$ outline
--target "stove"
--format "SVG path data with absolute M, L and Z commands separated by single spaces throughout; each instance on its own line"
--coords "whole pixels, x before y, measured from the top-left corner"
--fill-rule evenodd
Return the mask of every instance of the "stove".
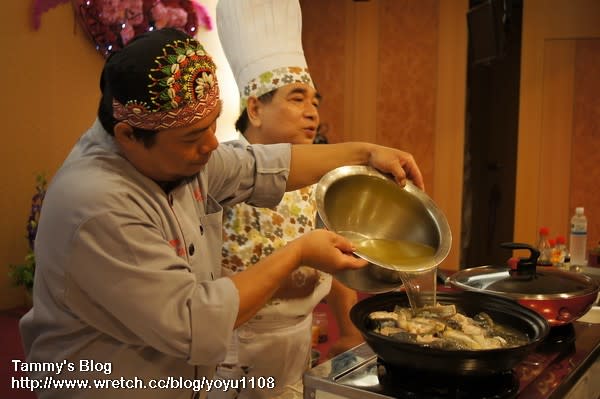
M 429 373 L 425 376 L 420 370 L 393 366 L 385 364 L 381 359 L 376 358 L 378 383 L 386 390 L 393 392 L 396 397 L 427 399 L 450 398 L 473 399 L 511 399 L 517 397 L 520 384 L 517 374 L 512 370 L 484 376 L 464 376 L 460 378 L 449 374 Z
M 516 398 L 539 399 L 587 399 L 600 398 L 600 324 L 575 322 L 565 326 L 552 328 L 549 337 L 526 358 L 513 369 L 492 376 L 476 377 L 461 377 L 420 373 L 413 370 L 401 370 L 391 367 L 378 358 L 367 344 L 362 344 L 307 371 L 304 376 L 304 399 L 371 399 L 398 398 L 441 399 L 445 398 L 464 399 L 495 399 Z

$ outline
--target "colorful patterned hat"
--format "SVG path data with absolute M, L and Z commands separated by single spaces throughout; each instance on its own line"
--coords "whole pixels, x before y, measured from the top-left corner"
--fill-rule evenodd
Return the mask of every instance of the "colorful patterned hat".
M 198 41 L 179 30 L 168 28 L 145 33 L 137 37 L 121 50 L 111 55 L 105 64 L 102 75 L 101 86 L 104 102 L 111 101 L 114 118 L 135 127 L 150 130 L 161 130 L 186 126 L 201 120 L 218 106 L 219 92 L 215 64 Z
M 258 97 L 280 87 L 293 83 L 305 83 L 315 88 L 308 70 L 302 46 L 302 18 L 299 0 L 218 0 L 216 21 L 220 40 L 237 83 L 242 111 L 246 108 L 248 96 Z

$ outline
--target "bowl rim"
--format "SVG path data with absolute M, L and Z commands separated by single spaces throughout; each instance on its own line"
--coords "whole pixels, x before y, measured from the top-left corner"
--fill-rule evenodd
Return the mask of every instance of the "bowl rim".
M 448 221 L 445 215 L 427 194 L 409 181 L 404 187 L 397 186 L 414 196 L 423 206 L 434 222 L 438 231 L 440 238 L 440 244 L 435 253 L 430 259 L 411 266 L 407 272 L 422 272 L 430 270 L 438 266 L 448 255 L 451 248 L 452 236 Z M 392 177 L 384 174 L 372 167 L 359 165 L 353 165 L 339 167 L 328 172 L 320 179 L 316 186 L 315 193 L 315 197 L 318 215 L 325 227 L 329 230 L 337 233 L 329 220 L 325 211 L 325 194 L 331 185 L 340 180 L 347 177 L 360 175 L 373 177 L 388 181 L 398 185 Z M 397 272 L 402 270 L 392 266 L 381 263 L 367 255 L 363 254 L 358 251 L 354 251 L 355 255 L 368 261 L 372 264 L 390 271 Z

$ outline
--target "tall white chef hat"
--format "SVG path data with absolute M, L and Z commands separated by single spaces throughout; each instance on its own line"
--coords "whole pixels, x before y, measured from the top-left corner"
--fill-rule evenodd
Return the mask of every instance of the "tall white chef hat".
M 220 40 L 234 76 L 240 93 L 240 104 L 242 112 L 246 107 L 248 96 L 260 96 L 285 85 L 298 82 L 307 84 L 315 88 L 308 70 L 302 46 L 302 18 L 299 0 L 219 0 L 216 10 L 217 14 L 216 21 Z

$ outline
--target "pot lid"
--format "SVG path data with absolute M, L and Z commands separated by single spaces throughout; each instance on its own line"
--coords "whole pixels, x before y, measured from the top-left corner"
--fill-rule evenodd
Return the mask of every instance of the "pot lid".
M 589 294 L 598 291 L 598 283 L 586 275 L 562 270 L 552 266 L 537 266 L 537 259 L 540 253 L 536 249 L 526 244 L 514 243 L 505 243 L 500 246 L 511 249 L 526 249 L 531 252 L 531 256 L 527 258 L 520 258 L 512 267 L 506 266 L 481 266 L 459 271 L 448 278 L 449 283 L 459 288 L 497 294 L 511 297 L 517 299 L 546 299 L 567 298 Z

